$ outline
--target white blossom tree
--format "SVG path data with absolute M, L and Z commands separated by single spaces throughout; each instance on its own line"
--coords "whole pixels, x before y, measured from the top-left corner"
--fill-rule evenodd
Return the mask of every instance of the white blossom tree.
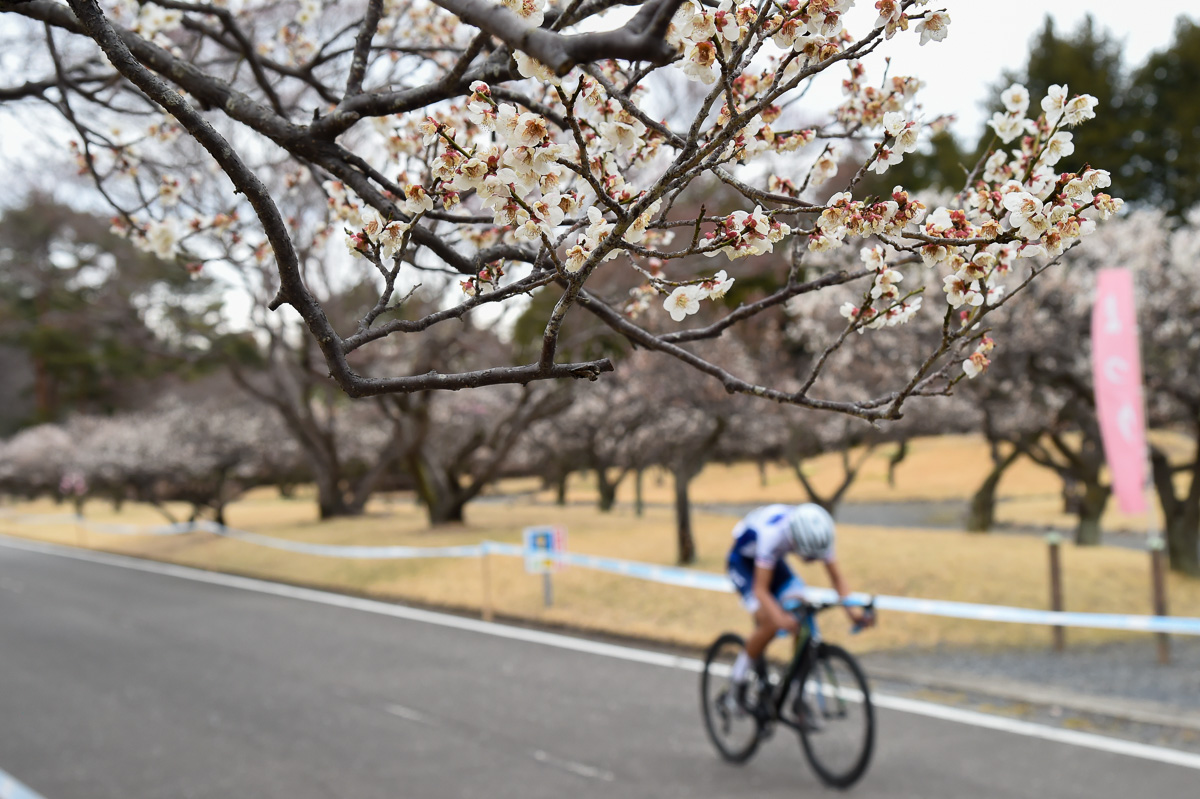
M 997 455 L 1001 465 L 1020 452 L 1061 475 L 1069 506 L 1078 516 L 1077 542 L 1099 543 L 1100 521 L 1111 494 L 1095 411 L 1089 334 L 1096 270 L 1110 266 L 1123 266 L 1134 270 L 1150 426 L 1183 435 L 1192 442 L 1193 454 L 1181 457 L 1152 442 L 1151 457 L 1155 487 L 1166 520 L 1168 547 L 1172 568 L 1197 574 L 1200 517 L 1200 395 L 1192 373 L 1200 358 L 1200 336 L 1195 321 L 1200 313 L 1200 214 L 1193 212 L 1176 224 L 1159 211 L 1142 209 L 1119 218 L 1067 255 L 1064 263 L 1031 287 L 1030 301 L 1019 310 L 1005 309 L 1020 318 L 1008 320 L 1011 331 L 998 347 L 995 379 L 971 387 L 964 395 L 984 414 L 985 428 L 996 445 L 1006 443 L 1005 455 Z
M 613 368 L 610 360 L 563 361 L 558 338 L 571 317 L 588 313 L 636 346 L 705 374 L 724 391 L 873 420 L 897 419 L 909 397 L 947 392 L 957 379 L 987 366 L 979 324 L 1073 241 L 1119 207 L 1102 168 L 1059 174 L 1054 165 L 1073 150 L 1071 128 L 1094 116 L 1095 99 L 1056 85 L 1041 99 L 1014 85 L 991 123 L 1002 145 L 972 172 L 964 192 L 931 212 L 899 186 L 886 198 L 854 195 L 863 174 L 884 172 L 916 147 L 925 129 L 915 76 L 878 77 L 889 38 L 908 35 L 933 44 L 947 36 L 951 14 L 922 0 L 879 0 L 873 8 L 847 0 L 795 0 L 785 3 L 578 0 L 547 6 L 540 0 L 367 0 L 358 3 L 150 0 L 0 0 L 0 20 L 25 54 L 23 71 L 0 87 L 0 101 L 37 123 L 49 107 L 70 131 L 78 166 L 116 211 L 116 227 L 143 247 L 195 269 L 216 267 L 230 250 L 257 253 L 278 272 L 271 308 L 291 307 L 303 322 L 334 382 L 353 397 L 600 376 Z M 841 285 L 857 288 L 828 351 L 868 346 L 855 332 L 905 322 L 920 311 L 939 319 L 908 375 L 853 399 L 818 381 L 829 357 L 816 358 L 801 380 L 776 381 L 770 370 L 723 367 L 696 346 L 798 297 Z M 453 371 L 435 366 L 419 373 L 364 366 L 355 354 L 481 313 L 503 313 L 537 291 L 556 293 L 535 359 Z M 376 295 L 352 324 L 333 322 L 303 268 L 300 254 L 340 239 L 357 259 L 346 268 L 372 280 Z M 699 326 L 679 327 L 699 308 L 725 295 L 748 259 L 769 256 L 774 285 Z M 816 255 L 861 239 L 875 242 L 863 264 L 849 271 L 809 268 Z M 826 72 L 844 75 L 845 100 L 827 113 L 804 107 L 805 91 Z M 426 283 L 462 292 L 417 315 L 402 312 L 412 287 Z M 327 203 L 320 209 L 277 187 L 319 185 Z M 714 185 L 726 186 L 738 199 L 729 207 L 704 207 Z M 606 294 L 597 275 L 624 269 L 622 290 Z M 718 258 L 717 268 L 698 269 L 694 256 Z M 855 147 L 868 154 L 850 169 L 845 160 Z
M 73 459 L 74 442 L 69 434 L 60 426 L 53 424 L 43 424 L 24 429 L 6 441 L 0 443 L 0 490 L 10 494 L 32 498 L 37 496 L 57 494 L 63 475 L 68 471 Z

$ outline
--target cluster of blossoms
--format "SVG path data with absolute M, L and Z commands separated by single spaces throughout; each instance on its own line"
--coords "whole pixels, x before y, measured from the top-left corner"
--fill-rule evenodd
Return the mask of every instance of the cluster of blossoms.
M 141 4 L 135 0 L 115 0 L 109 13 L 113 18 L 132 31 L 151 41 L 160 34 L 167 34 L 179 27 L 183 20 L 183 11 L 166 8 L 153 3 Z
M 876 28 L 882 27 L 886 38 L 891 39 L 896 32 L 908 30 L 911 19 L 904 9 L 901 0 L 877 0 L 874 7 L 880 12 L 875 24 Z M 922 14 L 915 31 L 920 34 L 920 45 L 924 45 L 931 41 L 942 41 L 946 36 L 951 17 L 944 11 L 935 11 Z M 929 0 L 919 0 L 916 5 L 925 5 Z
M 731 260 L 749 256 L 754 256 L 772 252 L 775 243 L 780 241 L 791 233 L 791 228 L 787 224 L 771 218 L 765 214 L 760 206 L 756 206 L 753 212 L 736 211 L 724 218 L 715 231 L 706 234 L 707 241 L 711 248 L 704 251 L 706 256 L 712 257 L 719 252 L 723 253 Z
M 903 281 L 903 273 L 888 266 L 883 246 L 876 245 L 860 250 L 860 256 L 863 262 L 874 274 L 872 286 L 867 295 L 866 301 L 860 306 L 848 301 L 843 304 L 840 310 L 842 316 L 859 325 L 857 329 L 861 335 L 867 328 L 876 329 L 886 326 L 893 326 L 909 322 L 921 308 L 922 299 L 919 295 L 910 299 L 902 298 L 898 284 Z
M 505 273 L 502 262 L 494 262 L 487 265 L 474 276 L 461 281 L 459 285 L 461 290 L 466 296 L 473 297 L 489 289 L 495 289 Z
M 700 300 L 716 300 L 724 297 L 734 282 L 734 278 L 728 277 L 725 271 L 721 270 L 712 278 L 696 284 L 677 286 L 664 301 L 663 306 L 669 313 L 672 319 L 677 322 L 683 321 L 687 316 L 698 312 Z
M 815 252 L 822 252 L 841 247 L 848 235 L 864 237 L 875 235 L 900 235 L 909 224 L 919 224 L 927 210 L 924 204 L 909 197 L 908 193 L 898 186 L 893 191 L 890 200 L 869 203 L 861 200 L 855 201 L 849 192 L 837 193 L 830 198 L 808 238 L 808 248 Z
M 340 180 L 323 183 L 332 215 L 347 225 L 347 247 L 351 254 L 358 257 L 377 251 L 380 258 L 385 261 L 392 259 L 405 245 L 412 222 L 385 219 L 373 208 L 356 203 Z M 431 208 L 431 202 L 421 187 L 417 186 L 418 191 L 410 191 L 403 207 L 406 212 L 415 216 Z
M 1005 144 L 1021 135 L 1019 149 L 995 151 L 986 162 L 979 182 L 965 192 L 963 210 L 940 209 L 929 217 L 923 232 L 942 241 L 928 243 L 920 249 L 926 264 L 946 266 L 949 271 L 942 283 L 949 307 L 959 309 L 964 326 L 972 323 L 974 309 L 997 304 L 1003 293 L 1002 277 L 1010 271 L 1016 258 L 1060 256 L 1069 244 L 1095 230 L 1095 218 L 1106 219 L 1120 209 L 1123 202 L 1098 191 L 1111 185 L 1107 171 L 1087 168 L 1080 173 L 1057 173 L 1052 167 L 1074 151 L 1071 134 L 1059 128 L 1073 126 L 1094 117 L 1095 98 L 1084 94 L 1068 99 L 1066 86 L 1053 86 L 1041 104 L 1044 113 L 1036 120 L 1024 117 L 1031 100 L 1025 87 L 1015 83 L 1001 95 L 1007 111 L 995 114 L 990 123 Z M 986 337 L 963 367 L 969 378 L 986 370 L 993 342 Z M 953 239 L 974 240 L 969 246 L 953 246 Z
M 432 117 L 428 118 L 421 128 L 424 146 L 442 143 L 444 148 L 434 161 L 431 175 L 438 181 L 443 207 L 450 207 L 458 203 L 460 195 L 473 191 L 492 214 L 495 225 L 512 227 L 514 238 L 524 241 L 538 241 L 553 235 L 566 218 L 577 213 L 582 203 L 578 192 L 559 190 L 565 175 L 558 161 L 570 154 L 568 147 L 555 141 L 549 124 L 542 115 L 529 111 L 521 112 L 515 105 L 495 102 L 487 83 L 475 82 L 466 109 L 468 119 L 482 130 L 494 132 L 499 143 L 480 144 L 469 150 L 458 143 L 456 130 Z
M 229 213 L 218 213 L 212 216 L 196 215 L 182 222 L 170 217 L 141 223 L 132 223 L 124 217 L 112 217 L 109 230 L 116 235 L 130 240 L 139 250 L 151 253 L 162 260 L 172 260 L 178 255 L 186 255 L 181 246 L 187 238 L 203 233 L 221 236 L 228 234 L 240 221 L 236 210 Z M 200 266 L 195 263 L 187 263 L 187 269 L 194 276 L 200 272 Z M 233 233 L 233 239 L 236 244 L 237 236 Z
M 901 112 L 886 112 L 882 121 L 888 138 L 878 146 L 875 158 L 870 168 L 878 174 L 883 174 L 889 167 L 902 161 L 904 154 L 917 150 L 918 142 L 919 122 L 905 119 Z
M 982 374 L 990 364 L 990 359 L 986 356 L 994 347 L 994 341 L 989 337 L 985 335 L 981 339 L 972 355 L 963 362 L 962 366 L 965 374 L 970 379 Z

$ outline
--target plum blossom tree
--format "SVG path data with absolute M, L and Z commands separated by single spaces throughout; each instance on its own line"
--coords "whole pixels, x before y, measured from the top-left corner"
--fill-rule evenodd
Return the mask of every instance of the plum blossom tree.
M 145 249 L 195 268 L 215 267 L 230 247 L 258 251 L 278 272 L 270 308 L 291 307 L 302 320 L 333 381 L 353 397 L 571 378 L 596 379 L 614 367 L 608 358 L 566 362 L 559 356 L 559 335 L 568 317 L 588 313 L 636 346 L 705 374 L 727 392 L 875 420 L 897 419 L 910 397 L 946 392 L 957 379 L 987 367 L 978 324 L 1121 202 L 1101 192 L 1110 180 L 1101 168 L 1060 174 L 1053 166 L 1071 147 L 1068 129 L 1094 116 L 1094 99 L 1055 85 L 1043 100 L 1014 87 L 994 124 L 1002 142 L 954 199 L 931 212 L 899 186 L 886 197 L 855 195 L 861 178 L 901 162 L 923 133 L 916 77 L 873 78 L 869 64 L 897 34 L 936 44 L 949 32 L 950 13 L 919 0 L 884 0 L 855 10 L 853 0 L 792 0 L 782 3 L 575 0 L 552 6 L 537 0 L 415 0 L 241 2 L 0 0 L 0 15 L 27 43 L 26 73 L 0 89 L 0 100 L 31 116 L 45 104 L 74 132 L 73 156 L 117 214 L 116 227 Z M 698 345 L 796 298 L 844 285 L 859 289 L 829 350 L 870 346 L 854 333 L 910 320 L 927 283 L 947 287 L 924 311 L 942 319 L 903 378 L 856 399 L 814 389 L 829 357 L 815 359 L 803 379 L 776 383 L 770 372 L 721 366 Z M 521 364 L 506 358 L 464 371 L 367 369 L 354 354 L 486 312 L 501 313 L 538 291 L 556 293 L 535 359 Z M 355 260 L 346 267 L 376 290 L 354 323 L 335 322 L 310 284 L 297 253 L 341 239 Z M 677 327 L 729 289 L 746 258 L 773 255 L 774 285 L 701 326 Z M 810 269 L 814 256 L 859 239 L 876 240 L 879 254 L 850 271 Z M 803 108 L 804 91 L 822 74 L 843 70 L 846 99 L 826 117 Z M 413 285 L 436 282 L 449 291 L 438 307 L 415 314 L 399 313 Z M 320 185 L 327 203 L 318 209 L 274 185 Z M 737 203 L 718 211 L 703 204 L 714 183 L 730 188 Z M 699 98 L 662 119 L 682 83 L 700 88 Z M 624 269 L 622 292 L 605 293 L 595 275 Z M 843 144 L 865 143 L 867 158 L 845 171 Z M 697 270 L 692 256 L 716 258 L 719 269 Z
M 225 524 L 225 507 L 248 488 L 271 481 L 287 448 L 272 445 L 284 435 L 279 419 L 255 403 L 216 401 L 183 403 L 170 398 L 149 411 L 122 414 L 110 417 L 76 417 L 67 424 L 66 433 L 72 442 L 72 454 L 64 473 L 81 475 L 92 494 L 118 499 L 129 498 L 155 505 L 172 523 L 176 519 L 163 503 L 170 501 L 188 502 L 192 507 L 192 520 L 207 510 L 215 521 Z
M 527 446 L 539 450 L 547 474 L 556 485 L 571 471 L 589 469 L 595 476 L 598 496 L 597 509 L 601 512 L 612 511 L 618 488 L 628 475 L 640 466 L 638 431 L 654 420 L 654 408 L 643 393 L 644 386 L 624 373 L 620 372 L 596 389 L 572 392 L 569 408 L 530 429 Z
M 276 481 L 281 470 L 295 471 L 298 458 L 295 448 L 289 447 L 278 418 L 253 402 L 206 401 L 185 403 L 170 397 L 150 409 L 104 417 L 78 416 L 61 425 L 44 424 L 24 430 L 0 445 L 0 491 L 22 496 L 50 495 L 75 501 L 78 509 L 86 498 L 108 498 L 118 505 L 127 498 L 153 504 L 172 522 L 177 520 L 163 503 L 175 500 L 193 505 L 193 520 L 204 511 L 223 524 L 225 506 L 249 487 Z
M 31 498 L 44 495 L 54 495 L 58 492 L 62 479 L 73 459 L 73 442 L 71 436 L 60 426 L 53 424 L 43 424 L 24 429 L 5 442 L 0 443 L 0 492 Z
M 1182 433 L 1189 441 L 1191 451 L 1180 460 L 1161 445 L 1151 447 L 1153 480 L 1166 523 L 1166 539 L 1171 568 L 1200 577 L 1200 389 L 1193 373 L 1200 360 L 1200 331 L 1195 320 L 1200 319 L 1200 207 L 1185 213 L 1181 224 L 1172 227 L 1162 215 L 1154 212 L 1139 213 L 1122 222 L 1128 236 L 1143 236 L 1147 245 L 1128 254 L 1136 265 L 1143 321 L 1141 329 L 1151 424 Z
M 530 426 L 565 409 L 570 399 L 568 392 L 547 387 L 517 386 L 494 386 L 467 393 L 420 392 L 396 397 L 391 405 L 394 423 L 399 431 L 399 468 L 408 475 L 432 525 L 464 522 L 464 507 L 495 480 L 509 464 L 510 457 Z
M 1100 519 L 1111 493 L 1096 418 L 1088 341 L 1095 271 L 1106 266 L 1125 266 L 1134 270 L 1150 425 L 1185 437 L 1194 451 L 1182 455 L 1165 446 L 1161 439 L 1152 439 L 1151 458 L 1155 488 L 1166 520 L 1166 535 L 1172 569 L 1197 574 L 1197 544 L 1200 531 L 1200 449 L 1200 399 L 1191 372 L 1200 357 L 1200 339 L 1194 323 L 1200 308 L 1200 273 L 1197 268 L 1200 216 L 1194 210 L 1176 225 L 1162 211 L 1143 209 L 1120 218 L 1068 254 L 1063 265 L 1032 286 L 1031 301 L 1019 312 L 1022 320 L 1005 339 L 994 379 L 964 394 L 981 408 L 994 443 L 1006 443 L 1006 454 L 997 458 L 1000 465 L 1021 453 L 1060 473 L 1071 505 L 1079 517 L 1078 543 L 1099 543 Z

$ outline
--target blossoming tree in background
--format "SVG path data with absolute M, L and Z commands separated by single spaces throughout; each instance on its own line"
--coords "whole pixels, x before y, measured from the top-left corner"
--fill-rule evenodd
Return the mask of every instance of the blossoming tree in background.
M 888 196 L 858 196 L 855 189 L 867 171 L 883 174 L 918 146 L 927 128 L 917 101 L 918 78 L 870 73 L 894 36 L 917 36 L 924 46 L 946 37 L 951 14 L 922 0 L 792 0 L 762 3 L 576 0 L 548 6 L 540 0 L 369 0 L 365 3 L 133 0 L 0 0 L 6 23 L 28 26 L 28 73 L 0 93 L 6 102 L 46 100 L 72 130 L 77 164 L 115 208 L 117 228 L 147 249 L 195 270 L 251 255 L 274 263 L 279 282 L 270 308 L 290 307 L 303 321 L 336 384 L 354 397 L 565 378 L 597 378 L 614 368 L 609 359 L 560 359 L 560 335 L 579 314 L 591 315 L 632 344 L 708 375 L 729 392 L 874 420 L 898 418 L 910 396 L 941 393 L 987 367 L 992 342 L 980 322 L 1119 205 L 1101 168 L 1060 175 L 1054 164 L 1073 149 L 1070 129 L 1094 116 L 1095 99 L 1056 85 L 1041 99 L 1014 85 L 992 123 L 1000 143 L 949 204 L 930 209 L 899 186 Z M 535 358 L 522 364 L 505 359 L 466 371 L 372 372 L 355 365 L 354 353 L 478 314 L 502 314 L 537 291 L 555 293 Z M 737 371 L 707 357 L 699 345 L 805 294 L 818 296 L 835 285 L 855 289 L 826 353 L 802 376 Z M 903 324 L 919 312 L 940 319 L 905 378 L 858 399 L 813 390 L 830 354 L 843 348 L 869 348 L 870 329 Z M 324 247 L 329 259 L 353 255 L 347 270 L 372 279 L 376 296 L 349 326 L 332 324 L 297 253 Z M 845 99 L 835 109 L 805 109 L 804 92 L 827 72 L 843 82 Z M 752 264 L 771 276 L 735 307 L 720 301 Z M 841 247 L 864 250 L 860 268 L 820 269 L 819 254 Z M 435 309 L 412 313 L 406 302 L 418 286 L 443 298 Z M 300 202 L 302 183 L 322 188 L 324 206 Z M 733 199 L 719 208 L 704 205 L 717 186 Z M 600 278 L 617 270 L 628 276 L 624 283 Z M 704 306 L 703 324 L 687 323 Z

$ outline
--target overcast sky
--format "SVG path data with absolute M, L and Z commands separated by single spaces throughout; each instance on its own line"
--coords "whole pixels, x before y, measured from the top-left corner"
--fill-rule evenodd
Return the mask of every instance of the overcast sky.
M 928 8 L 946 7 L 952 20 L 948 36 L 944 41 L 918 46 L 918 37 L 910 33 L 897 36 L 878 50 L 892 57 L 892 74 L 915 75 L 927 83 L 922 93 L 927 119 L 943 113 L 954 113 L 960 121 L 954 126 L 958 135 L 973 142 L 986 119 L 980 103 L 1003 70 L 1019 71 L 1026 63 L 1030 40 L 1041 29 L 1046 14 L 1052 15 L 1060 34 L 1071 33 L 1089 12 L 1100 26 L 1107 29 L 1124 42 L 1123 56 L 1127 66 L 1140 64 L 1150 52 L 1169 46 L 1173 36 L 1175 18 L 1183 14 L 1200 19 L 1198 0 L 1100 0 L 1066 3 L 1037 0 L 1004 0 L 995 3 L 978 0 L 936 0 Z M 858 0 L 853 14 L 869 16 L 874 13 L 872 0 Z M 849 30 L 855 34 L 865 27 L 854 19 Z M 878 75 L 878 64 L 871 71 Z

